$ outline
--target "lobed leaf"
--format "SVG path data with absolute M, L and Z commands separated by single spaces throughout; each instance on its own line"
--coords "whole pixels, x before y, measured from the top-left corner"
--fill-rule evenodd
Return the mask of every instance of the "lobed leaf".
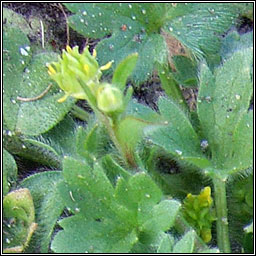
M 212 152 L 212 162 L 220 169 L 226 169 L 230 171 L 234 168 L 238 170 L 249 167 L 251 163 L 249 160 L 252 155 L 252 148 L 249 142 L 251 138 L 252 134 L 248 128 L 250 129 L 252 115 L 247 113 L 253 89 L 251 80 L 252 54 L 252 49 L 248 48 L 235 52 L 230 59 L 225 61 L 223 65 L 216 69 L 214 76 L 204 64 L 201 67 L 200 84 L 200 88 L 198 96 L 198 114 L 204 133 L 208 140 L 210 148 Z M 247 153 L 240 155 L 235 152 L 241 152 L 239 148 L 240 143 L 247 145 L 248 149 Z M 243 157 L 246 158 L 244 163 Z M 240 160 L 241 164 L 238 163 Z
M 130 54 L 137 52 L 139 53 L 138 61 L 132 76 L 132 80 L 139 84 L 148 78 L 154 69 L 154 63 L 158 62 L 162 64 L 167 64 L 167 59 L 168 53 L 166 41 L 162 35 L 162 31 L 164 31 L 177 39 L 185 46 L 191 49 L 198 56 L 214 54 L 218 53 L 220 46 L 220 41 L 219 36 L 225 32 L 234 22 L 241 8 L 234 4 L 224 3 L 212 4 L 214 3 L 137 3 L 105 3 L 107 4 L 87 3 L 80 4 L 72 3 L 66 3 L 65 6 L 75 14 L 69 17 L 69 25 L 74 29 L 86 37 L 95 38 L 104 38 L 97 46 L 98 56 L 100 64 L 102 65 L 111 60 L 115 61 L 114 67 L 123 59 Z M 171 57 L 176 54 L 170 52 Z M 182 52 L 177 55 L 184 55 Z M 105 37 L 110 35 L 112 37 Z
M 51 82 L 47 72 L 46 63 L 56 59 L 57 55 L 51 52 L 42 53 L 32 56 L 32 47 L 26 34 L 27 30 L 20 30 L 17 24 L 13 23 L 11 26 L 8 22 L 4 28 L 3 41 L 4 58 L 3 73 L 4 80 L 3 81 L 4 92 L 3 97 L 4 115 L 4 119 L 6 126 L 9 130 L 28 135 L 38 135 L 47 131 L 59 122 L 70 109 L 74 103 L 74 100 L 69 100 L 62 105 L 57 102 L 60 92 L 53 88 L 45 95 L 38 100 L 24 101 L 19 98 L 33 98 L 43 93 Z
M 66 157 L 63 164 L 64 168 L 63 173 L 65 181 L 57 185 L 67 208 L 75 215 L 64 219 L 59 222 L 63 230 L 58 232 L 53 241 L 51 247 L 53 251 L 65 253 L 68 252 L 80 253 L 84 252 L 105 253 L 123 253 L 131 251 L 139 241 L 144 242 L 146 247 L 150 249 L 150 243 L 154 241 L 160 234 L 167 230 L 173 225 L 180 206 L 179 202 L 168 200 L 161 201 L 162 193 L 150 177 L 145 173 L 138 173 L 134 175 L 128 175 L 118 167 L 116 174 L 112 173 L 111 180 L 116 180 L 116 183 L 110 181 L 99 164 L 95 163 L 93 169 L 85 162 Z
M 185 114 L 174 102 L 164 98 L 160 98 L 158 105 L 161 115 L 167 120 L 165 125 L 160 126 L 156 130 L 146 131 L 147 135 L 149 135 L 150 140 L 155 144 L 163 148 L 168 152 L 175 156 L 175 157 L 180 158 L 201 168 L 207 167 L 211 164 L 206 157 L 202 153 L 200 145 L 200 141 L 188 118 Z
M 193 230 L 189 231 L 174 245 L 172 253 L 193 253 L 195 244 L 194 245 L 196 234 L 197 233 Z

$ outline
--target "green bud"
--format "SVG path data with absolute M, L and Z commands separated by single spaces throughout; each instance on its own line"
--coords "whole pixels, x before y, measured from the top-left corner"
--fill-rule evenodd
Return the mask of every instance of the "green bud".
M 110 113 L 118 111 L 121 111 L 123 108 L 123 95 L 121 91 L 117 88 L 112 86 L 109 84 L 104 84 L 98 88 L 97 93 L 97 105 L 99 109 L 105 113 Z

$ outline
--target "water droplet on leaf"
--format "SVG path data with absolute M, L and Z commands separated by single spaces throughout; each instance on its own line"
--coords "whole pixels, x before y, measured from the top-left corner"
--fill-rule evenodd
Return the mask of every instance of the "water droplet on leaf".
M 209 145 L 207 140 L 203 139 L 203 141 L 202 139 L 200 145 L 203 150 L 205 150 Z
M 178 155 L 182 155 L 182 151 L 178 150 L 175 150 L 175 151 Z
M 20 50 L 20 54 L 24 56 L 28 56 L 29 55 L 27 51 L 23 48 L 21 46 Z
M 80 208 L 75 208 L 75 212 L 78 213 L 80 212 Z

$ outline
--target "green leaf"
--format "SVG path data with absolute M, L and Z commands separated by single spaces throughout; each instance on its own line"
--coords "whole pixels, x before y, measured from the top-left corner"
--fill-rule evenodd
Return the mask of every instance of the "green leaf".
M 252 130 L 253 124 L 253 111 L 249 111 L 249 112 L 245 114 L 237 125 L 236 129 L 234 130 L 233 141 L 233 147 L 231 156 L 225 161 L 225 168 L 230 169 L 232 169 L 232 172 L 236 172 L 242 170 L 243 170 L 253 165 L 253 128 Z
M 110 151 L 112 150 L 110 146 L 110 140 L 108 135 L 105 129 L 105 127 L 99 125 L 98 121 L 95 117 L 95 115 L 92 115 L 88 121 L 86 128 L 81 126 L 80 125 L 77 129 L 76 138 L 76 149 L 77 153 L 88 161 L 88 163 L 93 164 L 94 161 L 100 158 L 105 155 Z
M 125 179 L 126 179 L 130 178 L 131 174 L 122 167 L 114 160 L 112 156 L 108 154 L 102 158 L 101 163 L 109 180 L 110 180 L 113 185 L 115 185 L 116 181 L 117 181 L 118 177 L 122 177 Z
M 175 80 L 180 84 L 187 87 L 197 86 L 198 81 L 197 80 L 197 66 L 195 62 L 188 58 L 183 56 L 173 56 L 172 60 L 176 70 L 176 72 L 172 72 L 172 74 Z
M 58 184 L 58 188 L 67 208 L 74 216 L 62 219 L 59 223 L 63 230 L 58 232 L 54 238 L 51 247 L 54 252 L 60 252 L 65 253 L 69 252 L 80 253 L 88 252 L 101 253 L 122 253 L 129 252 L 134 249 L 135 244 L 144 242 L 144 246 L 149 249 L 151 242 L 155 241 L 157 237 L 172 226 L 180 204 L 175 201 L 167 200 L 161 201 L 162 195 L 161 191 L 149 176 L 145 173 L 137 173 L 132 176 L 122 171 L 120 176 L 116 178 L 116 184 L 110 181 L 104 171 L 100 164 L 96 162 L 92 168 L 85 162 L 65 157 L 63 165 L 64 182 Z M 152 217 L 154 221 L 152 225 Z
M 34 200 L 35 207 L 36 213 L 36 221 L 38 225 L 37 231 L 33 240 L 29 248 L 34 252 L 36 251 L 42 253 L 48 253 L 48 249 L 51 239 L 52 234 L 57 221 L 62 212 L 64 208 L 64 204 L 62 201 L 61 195 L 58 193 L 57 186 L 63 179 L 61 172 L 57 171 L 47 171 L 49 172 L 38 173 L 30 176 L 22 181 L 20 185 L 21 187 L 29 189 Z
M 44 91 L 51 81 L 46 69 L 46 63 L 55 59 L 57 55 L 52 53 L 41 53 L 34 57 L 30 65 L 26 67 L 26 72 L 23 73 L 19 81 L 12 83 L 8 80 L 4 81 L 4 88 L 5 92 L 4 97 L 4 115 L 5 121 L 10 130 L 14 130 L 27 135 L 38 135 L 49 130 L 50 129 L 59 122 L 70 109 L 74 103 L 74 99 L 69 99 L 65 102 L 61 104 L 57 102 L 58 99 L 62 93 L 58 92 L 56 94 L 56 88 L 51 89 L 45 96 L 40 99 L 34 101 L 24 102 L 16 99 L 18 97 L 29 98 L 38 96 L 40 94 Z M 13 76 L 12 74 L 6 74 L 6 76 Z M 45 73 L 41 70 L 45 68 Z
M 151 122 L 145 121 L 142 119 L 135 118 L 132 116 L 126 116 L 118 125 L 117 127 L 116 136 L 124 152 L 126 153 L 127 157 L 133 157 L 133 153 L 136 149 L 136 146 L 141 139 L 143 134 L 143 129 L 147 126 L 152 124 Z M 133 131 L 133 136 L 130 135 L 130 131 Z
M 39 141 L 48 145 L 55 150 L 60 157 L 67 155 L 75 157 L 77 156 L 76 147 L 76 135 L 77 131 L 76 129 L 76 125 L 74 121 L 71 117 L 67 115 L 66 117 L 50 130 L 47 132 L 35 138 Z
M 83 216 L 77 215 L 65 219 L 58 223 L 63 227 L 64 231 L 60 231 L 55 237 L 52 244 L 51 249 L 56 252 L 63 253 L 123 253 L 128 251 L 131 249 L 131 245 L 135 243 L 138 239 L 134 230 L 129 233 L 122 233 L 120 232 L 115 234 L 116 230 L 112 230 L 114 224 L 106 222 L 98 222 L 94 220 L 85 220 Z
M 161 20 L 164 16 L 165 10 L 165 4 L 134 4 L 123 3 L 119 4 L 115 3 L 109 4 L 86 4 L 81 5 L 71 4 L 64 4 L 67 8 L 76 13 L 69 18 L 69 22 L 70 26 L 85 36 L 96 38 L 101 38 L 112 33 L 111 38 L 107 38 L 101 41 L 97 47 L 99 61 L 101 65 L 109 61 L 114 60 L 113 68 L 127 56 L 133 53 L 138 52 L 139 55 L 137 64 L 132 75 L 132 79 L 138 83 L 140 83 L 149 77 L 154 67 L 154 61 L 158 59 L 161 63 L 167 61 L 167 54 L 166 45 L 162 36 L 153 32 L 159 30 L 162 22 Z
M 120 178 L 117 183 L 116 188 L 116 193 L 115 198 L 116 196 L 117 201 L 124 205 L 129 209 L 136 211 L 140 208 L 139 212 L 143 211 L 140 207 L 144 206 L 151 207 L 160 201 L 162 194 L 161 190 L 157 186 L 149 176 L 145 173 L 138 173 L 133 176 L 129 179 L 128 184 L 124 180 Z M 139 217 L 143 218 L 143 213 L 140 213 Z M 142 220 L 139 221 L 142 222 Z
M 157 34 L 145 35 L 147 34 L 141 32 L 141 24 L 132 24 L 133 29 L 132 33 L 128 31 L 123 33 L 114 33 L 111 37 L 101 41 L 97 46 L 97 48 L 99 63 L 102 64 L 108 61 L 114 60 L 113 69 L 119 63 L 127 56 L 131 54 L 138 53 L 138 58 L 136 66 L 131 76 L 131 80 L 137 85 L 148 79 L 152 72 L 154 68 L 154 63 L 157 61 L 161 63 L 167 63 L 167 53 L 165 41 L 161 35 Z
M 178 83 L 177 82 L 174 78 L 173 74 L 171 73 L 171 69 L 169 66 L 165 65 L 160 65 L 159 63 L 158 68 L 158 74 L 160 78 L 161 82 L 161 85 L 168 97 L 179 104 L 185 109 L 188 107 L 183 96 L 180 88 Z
M 230 33 L 223 39 L 222 43 L 221 54 L 222 58 L 223 58 L 227 59 L 231 57 L 234 52 L 239 50 L 248 48 L 253 46 L 253 34 L 254 33 L 250 32 L 240 35 L 239 34 L 237 31 L 234 31 Z
M 61 194 L 65 195 L 63 197 L 67 206 L 74 212 L 78 209 L 87 217 L 90 218 L 93 216 L 96 218 L 100 218 L 103 216 L 109 216 L 113 215 L 114 209 L 110 209 L 109 202 L 114 191 L 113 187 L 100 167 L 93 169 L 87 164 L 83 162 L 66 157 L 63 162 L 63 175 L 68 184 L 61 184 L 60 187 Z M 87 199 L 82 201 L 80 200 L 86 198 Z M 90 206 L 95 205 L 92 207 Z
M 200 141 L 188 118 L 184 112 L 174 102 L 169 100 L 165 98 L 160 98 L 158 104 L 160 112 L 165 119 L 168 120 L 165 125 L 159 126 L 157 129 L 153 130 L 146 131 L 146 133 L 152 141 L 155 144 L 163 148 L 168 152 L 178 158 L 182 159 L 199 167 L 200 168 L 204 168 L 210 165 L 209 161 L 202 153 L 200 145 Z
M 38 32 L 41 28 L 40 20 L 39 16 L 35 15 L 31 15 L 31 16 L 25 18 L 23 15 L 16 12 L 8 8 L 3 8 L 3 28 L 4 30 L 8 30 L 12 28 L 15 28 L 26 35 L 30 38 L 33 45 L 41 45 L 41 40 L 42 40 L 41 36 L 37 36 Z M 47 33 L 47 26 L 48 25 L 44 24 L 44 32 Z M 46 45 L 44 46 L 47 46 L 47 42 L 45 43 Z
M 173 36 L 188 48 L 192 49 L 195 54 L 201 56 L 205 54 L 214 54 L 218 52 L 220 47 L 220 41 L 219 36 L 225 32 L 234 22 L 234 19 L 238 16 L 240 8 L 233 4 L 226 3 L 216 5 L 212 3 L 181 3 L 177 4 L 163 3 L 122 3 L 88 4 L 66 3 L 65 6 L 75 14 L 69 17 L 69 25 L 84 36 L 92 38 L 104 38 L 97 46 L 98 56 L 100 64 L 102 65 L 111 60 L 115 60 L 114 68 L 123 59 L 130 54 L 137 52 L 139 55 L 137 64 L 132 75 L 132 80 L 138 84 L 147 79 L 153 71 L 155 62 L 163 63 L 167 64 L 167 58 L 168 52 L 166 43 L 162 33 L 163 30 Z M 106 36 L 111 34 L 111 38 Z M 173 52 L 169 54 L 173 57 Z
M 189 231 L 174 245 L 172 253 L 193 253 L 194 249 L 194 245 L 195 241 L 196 233 L 194 230 L 190 230 L 192 231 Z
M 156 123 L 162 121 L 163 121 L 160 115 L 154 111 L 149 107 L 140 103 L 139 103 L 135 100 L 131 100 L 128 105 L 126 111 L 126 115 L 130 115 L 134 117 L 135 118 L 142 119 L 148 122 Z
M 174 244 L 174 238 L 169 234 L 164 234 L 159 244 L 159 246 L 157 250 L 157 253 L 172 253 L 172 249 Z
M 4 130 L 3 143 L 4 147 L 11 153 L 25 158 L 45 165 L 48 166 L 59 168 L 61 167 L 61 159 L 57 152 L 51 147 L 48 145 L 44 143 L 34 139 L 27 138 L 23 136 Z
M 221 3 L 217 4 L 211 3 L 178 3 L 175 8 L 171 9 L 169 13 L 170 20 L 165 27 L 165 31 L 173 36 L 177 39 L 184 45 L 192 50 L 196 55 L 201 56 L 204 54 L 214 54 L 218 53 L 221 45 L 219 36 L 225 32 L 232 25 L 239 14 L 239 10 L 234 4 L 230 3 Z M 173 15 L 177 16 L 172 19 L 172 18 Z M 173 13 L 176 12 L 177 14 Z
M 28 23 L 21 14 L 19 14 L 16 12 L 12 11 L 12 10 L 7 8 L 3 8 L 3 20 L 5 20 L 4 25 L 4 29 L 8 29 L 11 27 L 15 27 L 17 28 L 25 34 L 28 35 L 32 33 L 31 28 Z
M 28 189 L 20 189 L 11 192 L 7 194 L 4 198 L 3 203 L 5 223 L 6 226 L 4 234 L 4 248 L 5 246 L 4 252 L 7 253 L 22 252 L 29 242 L 33 233 L 38 225 L 34 222 L 35 218 L 35 213 L 34 209 L 33 200 L 30 193 Z
M 17 166 L 15 160 L 11 154 L 7 151 L 4 148 L 3 151 L 3 195 L 5 196 L 9 191 L 10 187 L 14 185 L 16 183 L 17 175 Z
M 163 230 L 167 230 L 173 225 L 181 205 L 179 202 L 172 200 L 173 201 L 167 200 L 163 200 L 158 204 L 153 207 L 152 212 L 152 218 L 143 224 L 142 229 L 143 230 L 150 232 L 158 232 Z
M 4 108 L 4 120 L 6 125 L 9 130 L 19 132 L 28 135 L 38 135 L 47 131 L 63 118 L 65 114 L 69 111 L 74 102 L 73 99 L 60 105 L 57 101 L 61 93 L 57 91 L 57 88 L 51 88 L 49 92 L 38 100 L 24 101 L 19 98 L 33 98 L 43 93 L 51 82 L 49 75 L 47 73 L 46 63 L 56 59 L 58 55 L 51 52 L 46 53 L 42 53 L 32 56 L 31 46 L 28 38 L 20 28 L 14 26 L 15 22 L 13 25 L 5 27 L 3 37 L 4 65 L 3 64 L 4 90 L 3 100 Z
M 243 50 L 235 52 L 223 65 L 216 69 L 214 76 L 204 64 L 201 67 L 200 84 L 200 88 L 198 96 L 198 115 L 205 135 L 208 140 L 210 148 L 212 152 L 212 160 L 218 169 L 227 169 L 227 172 L 239 170 L 243 168 L 248 168 L 251 164 L 252 149 L 250 141 L 252 135 L 251 131 L 252 119 L 251 113 L 247 113 L 253 89 L 251 77 L 252 57 L 252 49 L 248 48 Z M 249 147 L 247 152 L 239 156 L 239 152 L 243 152 L 239 148 L 238 142 Z M 236 166 L 239 160 L 242 163 Z M 231 163 L 235 158 L 235 163 Z
M 131 74 L 133 70 L 134 69 L 138 58 L 138 54 L 136 53 L 135 53 L 128 56 L 122 61 L 119 63 L 113 74 L 112 83 L 120 89 L 123 90 L 125 89 L 126 82 L 128 78 Z

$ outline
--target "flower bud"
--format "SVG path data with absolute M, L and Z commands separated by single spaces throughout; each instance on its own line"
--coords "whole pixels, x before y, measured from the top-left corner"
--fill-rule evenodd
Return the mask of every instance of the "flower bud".
M 56 81 L 61 89 L 65 92 L 65 96 L 58 100 L 60 102 L 64 102 L 69 95 L 78 99 L 87 99 L 87 96 L 82 87 L 80 83 L 81 81 L 89 87 L 93 91 L 96 83 L 98 83 L 102 73 L 101 70 L 111 67 L 112 61 L 100 68 L 96 59 L 96 50 L 93 55 L 91 55 L 87 46 L 80 55 L 77 45 L 71 49 L 68 45 L 65 50 L 67 51 L 63 50 L 61 59 L 60 56 L 58 62 L 54 62 L 48 66 L 48 72 L 52 79 Z
M 106 113 L 109 113 L 122 110 L 123 106 L 123 95 L 121 91 L 117 88 L 114 87 L 109 84 L 104 84 L 98 88 L 97 93 L 97 102 L 98 108 L 102 111 Z
M 212 223 L 215 219 L 216 220 L 213 210 L 212 212 L 212 207 L 213 201 L 211 197 L 211 189 L 208 185 L 208 187 L 206 187 L 201 191 L 199 195 L 192 195 L 190 192 L 184 200 L 183 205 L 183 215 L 190 225 L 192 225 L 203 240 L 207 243 L 211 240 L 211 229 Z

